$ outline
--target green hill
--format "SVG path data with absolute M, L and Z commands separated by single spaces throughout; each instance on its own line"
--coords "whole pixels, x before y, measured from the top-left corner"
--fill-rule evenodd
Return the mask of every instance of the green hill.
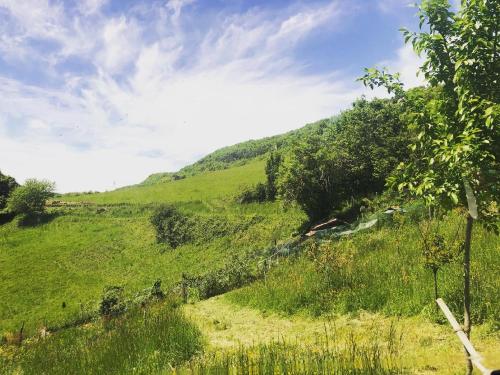
M 279 202 L 260 204 L 240 205 L 233 202 L 241 186 L 264 180 L 263 161 L 254 161 L 245 165 L 219 171 L 205 172 L 182 180 L 150 186 L 136 186 L 100 194 L 87 194 L 63 197 L 65 203 L 49 208 L 50 221 L 34 227 L 19 227 L 16 221 L 0 226 L 0 263 L 2 267 L 2 282 L 0 286 L 0 333 L 18 329 L 25 321 L 25 331 L 31 333 L 43 325 L 60 326 L 79 318 L 81 314 L 96 308 L 103 288 L 108 285 L 123 285 L 127 293 L 131 295 L 151 285 L 157 278 L 162 279 L 165 288 L 179 280 L 182 272 L 198 273 L 222 267 L 230 255 L 267 247 L 276 236 L 286 238 L 302 223 L 303 213 L 291 207 L 284 216 Z M 149 222 L 152 209 L 160 202 L 174 203 L 187 213 L 211 217 L 216 216 L 234 225 L 255 218 L 246 230 L 226 237 L 216 238 L 206 243 L 186 244 L 173 251 L 155 241 L 154 229 Z
M 222 148 L 215 151 L 196 162 L 181 169 L 177 172 L 156 173 L 148 177 L 141 185 L 148 185 L 162 182 L 166 182 L 198 174 L 205 171 L 212 171 L 225 169 L 234 166 L 240 166 L 256 159 L 260 159 L 270 152 L 277 149 L 282 149 L 292 144 L 298 140 L 310 137 L 314 134 L 322 134 L 325 129 L 333 127 L 335 118 L 324 119 L 307 125 L 299 129 L 282 134 L 257 140 L 251 140 Z
M 374 170 L 382 180 L 398 154 L 382 147 L 388 138 L 371 141 L 364 129 L 398 127 L 400 122 L 390 122 L 398 105 L 388 101 L 360 102 L 360 107 L 338 118 L 323 120 L 286 134 L 231 146 L 217 151 L 176 173 L 152 175 L 143 183 L 103 193 L 65 194 L 49 202 L 47 213 L 37 225 L 22 225 L 18 218 L 0 226 L 0 265 L 2 272 L 0 287 L 0 373 L 40 373 L 50 368 L 52 373 L 114 373 L 134 371 L 138 373 L 168 373 L 171 366 L 189 369 L 211 368 L 223 371 L 229 366 L 248 366 L 249 358 L 260 358 L 255 366 L 264 363 L 279 372 L 275 359 L 298 371 L 325 364 L 349 373 L 356 364 L 372 374 L 405 373 L 400 367 L 394 326 L 386 321 L 397 316 L 413 333 L 425 326 L 426 332 L 434 332 L 441 320 L 433 305 L 433 281 L 431 272 L 424 267 L 419 227 L 429 215 L 422 205 L 389 195 L 352 196 L 336 213 L 355 220 L 360 214 L 360 200 L 365 204 L 362 220 L 385 217 L 381 213 L 388 205 L 401 204 L 408 208 L 408 213 L 383 220 L 369 230 L 340 238 L 330 233 L 307 240 L 302 237 L 308 218 L 296 204 L 285 204 L 281 200 L 242 204 L 237 198 L 243 190 L 266 181 L 266 154 L 275 149 L 290 150 L 297 143 L 314 149 L 319 138 L 320 152 L 303 152 L 306 157 L 319 155 L 325 163 L 335 164 L 329 142 L 335 142 L 346 166 L 362 166 L 357 171 L 369 181 Z M 332 361 L 331 348 L 317 341 L 305 349 L 289 338 L 270 345 L 271 336 L 249 348 L 211 353 L 211 343 L 204 342 L 202 334 L 229 330 L 243 337 L 231 312 L 248 311 L 250 317 L 272 314 L 315 322 L 304 326 L 317 330 L 319 318 L 327 322 L 333 315 L 346 327 L 334 349 L 343 363 Z M 490 344 L 498 334 L 500 315 L 498 237 L 478 226 L 474 230 L 473 286 L 475 323 L 482 323 L 480 342 Z M 454 258 L 439 271 L 440 293 L 456 313 L 461 311 L 461 278 L 460 247 L 456 246 Z M 179 214 L 174 230 L 190 232 L 177 248 L 159 242 L 150 216 L 164 204 L 172 205 Z M 204 308 L 197 300 L 223 293 L 227 322 L 213 316 L 193 318 L 204 325 L 196 327 L 176 309 L 182 297 L 182 285 L 194 310 Z M 105 287 L 123 287 L 122 303 L 129 309 L 120 318 L 100 317 L 99 313 Z M 355 330 L 358 337 L 383 337 L 376 345 L 353 342 L 349 327 L 357 324 L 356 316 L 369 311 L 372 321 L 384 319 L 385 333 L 375 332 L 363 316 Z M 455 211 L 442 218 L 440 233 L 447 239 L 455 238 L 463 224 L 463 212 Z M 431 348 L 443 350 L 435 334 L 428 336 L 422 334 L 412 353 L 405 363 Z M 158 303 L 144 302 L 154 282 L 160 279 L 169 302 Z M 341 169 L 339 177 L 358 185 L 350 171 Z M 456 370 L 455 356 L 436 368 Z M 20 332 L 26 337 L 38 337 L 17 348 Z M 365 117 L 358 118 L 352 114 L 374 114 L 375 126 Z M 432 363 L 425 359 L 418 366 L 425 371 Z M 311 162 L 309 174 L 315 179 L 316 165 Z M 374 144 L 369 154 L 359 148 Z M 290 164 L 287 171 L 293 174 L 295 164 Z M 374 167 L 373 160 L 385 162 Z M 42 332 L 51 334 L 42 341 Z M 315 330 L 308 336 L 319 337 Z M 127 346 L 117 345 L 126 340 Z

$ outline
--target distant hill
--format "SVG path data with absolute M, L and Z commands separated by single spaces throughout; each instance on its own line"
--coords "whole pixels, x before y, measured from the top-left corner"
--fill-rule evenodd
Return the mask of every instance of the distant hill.
M 230 146 L 224 147 L 209 154 L 196 162 L 181 169 L 177 172 L 170 172 L 156 173 L 149 176 L 139 185 L 149 185 L 176 180 L 195 175 L 205 171 L 212 171 L 226 169 L 233 166 L 243 165 L 254 159 L 261 157 L 276 149 L 281 149 L 290 145 L 300 138 L 305 138 L 315 134 L 321 134 L 326 129 L 330 127 L 334 124 L 334 117 L 326 119 L 323 119 L 286 133 L 256 140 L 250 140 Z

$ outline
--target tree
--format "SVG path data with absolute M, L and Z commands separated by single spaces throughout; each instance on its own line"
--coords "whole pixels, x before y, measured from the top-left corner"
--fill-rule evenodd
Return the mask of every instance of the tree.
M 427 224 L 427 228 L 425 231 L 418 227 L 422 238 L 423 246 L 423 250 L 422 254 L 424 259 L 424 264 L 426 268 L 431 270 L 433 274 L 434 288 L 434 296 L 436 301 L 439 297 L 438 286 L 438 272 L 443 266 L 449 263 L 454 259 L 456 252 L 455 240 L 457 236 L 452 240 L 447 240 L 443 235 L 439 233 L 439 225 L 433 232 L 432 227 L 432 223 L 430 219 Z
M 282 160 L 281 154 L 276 151 L 272 151 L 266 161 L 266 165 L 265 169 L 267 181 L 266 186 L 266 191 L 267 189 L 266 195 L 268 200 L 275 200 L 277 192 L 277 181 L 279 170 L 280 165 Z
M 278 192 L 285 201 L 296 201 L 312 221 L 325 218 L 332 210 L 340 208 L 347 202 L 382 191 L 387 177 L 401 161 L 408 157 L 408 138 L 400 116 L 401 105 L 394 100 L 380 99 L 369 101 L 363 98 L 354 103 L 352 108 L 343 112 L 320 134 L 306 137 L 298 142 L 285 154 L 278 170 Z
M 473 223 L 479 216 L 485 224 L 494 229 L 494 216 L 498 216 L 497 201 L 500 175 L 498 165 L 500 139 L 498 119 L 500 111 L 500 65 L 498 39 L 498 30 L 500 22 L 500 3 L 496 0 L 462 0 L 462 6 L 458 14 L 453 13 L 447 0 L 423 0 L 419 8 L 420 32 L 403 31 L 406 42 L 411 42 L 416 52 L 425 57 L 420 70 L 431 87 L 436 88 L 438 96 L 410 115 L 412 124 L 418 131 L 417 140 L 412 146 L 413 159 L 399 166 L 399 173 L 388 182 L 399 189 L 424 198 L 429 205 L 439 205 L 445 207 L 461 206 L 469 209 L 463 247 L 464 255 L 464 330 L 469 337 L 471 331 L 470 308 L 470 257 Z M 362 81 L 368 86 L 386 86 L 404 101 L 405 97 L 397 77 L 376 69 L 367 69 Z M 472 373 L 472 363 L 467 361 L 467 374 Z
M 55 183 L 45 180 L 27 179 L 25 184 L 15 189 L 8 199 L 8 208 L 14 213 L 28 216 L 40 214 L 44 213 L 46 200 L 52 196 L 53 196 L 55 188 Z
M 4 209 L 7 203 L 7 200 L 12 191 L 19 186 L 15 179 L 12 177 L 2 174 L 0 170 L 0 210 Z
M 324 138 L 317 136 L 311 136 L 302 141 L 296 143 L 285 156 L 279 169 L 278 186 L 279 195 L 286 202 L 296 202 L 308 216 L 310 221 L 314 221 L 325 218 L 330 212 L 335 205 L 339 198 L 335 189 L 334 182 L 340 172 L 336 167 L 333 154 L 327 144 Z

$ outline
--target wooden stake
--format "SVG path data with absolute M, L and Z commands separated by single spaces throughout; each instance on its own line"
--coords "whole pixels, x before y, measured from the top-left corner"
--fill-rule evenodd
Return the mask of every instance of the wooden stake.
M 484 375 L 500 375 L 500 370 L 491 370 L 486 368 L 481 362 L 482 359 L 480 355 L 475 349 L 466 334 L 463 329 L 457 321 L 448 307 L 442 299 L 438 298 L 436 302 L 443 312 L 445 316 L 451 325 L 453 329 L 462 343 L 464 347 L 468 354 L 468 356 L 473 365 Z

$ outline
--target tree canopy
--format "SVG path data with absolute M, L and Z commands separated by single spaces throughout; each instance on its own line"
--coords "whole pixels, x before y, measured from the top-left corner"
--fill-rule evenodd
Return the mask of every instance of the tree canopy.
M 53 195 L 55 188 L 55 183 L 46 180 L 28 179 L 25 184 L 15 189 L 8 199 L 8 206 L 11 211 L 17 214 L 30 215 L 34 215 L 44 213 L 46 200 Z

